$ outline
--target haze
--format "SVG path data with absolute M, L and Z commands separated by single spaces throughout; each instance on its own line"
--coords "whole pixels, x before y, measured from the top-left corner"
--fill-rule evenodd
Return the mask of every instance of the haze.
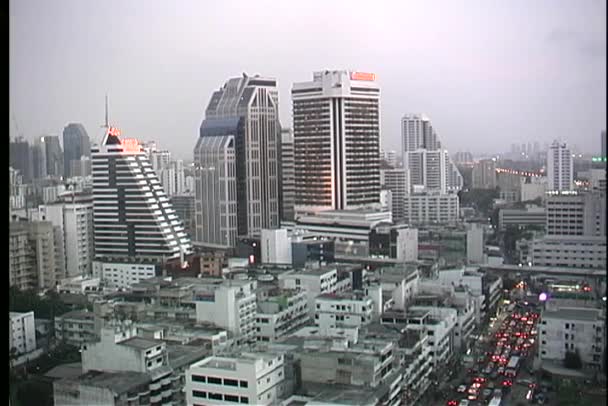
M 598 152 L 606 118 L 606 2 L 601 0 L 405 1 L 229 1 L 73 0 L 14 0 L 10 2 L 10 103 L 21 133 L 29 139 L 45 134 L 60 134 L 68 122 L 83 122 L 93 141 L 98 141 L 104 117 L 104 94 L 110 93 L 110 120 L 125 136 L 157 141 L 160 147 L 171 150 L 177 157 L 190 160 L 209 97 L 229 78 L 245 73 L 277 77 L 280 88 L 281 125 L 291 126 L 291 83 L 310 80 L 314 70 L 353 69 L 376 73 L 382 92 L 382 143 L 387 150 L 400 148 L 399 121 L 404 113 L 426 112 L 443 142 L 450 151 L 501 152 L 516 142 L 564 140 L 576 145 L 583 151 Z M 11 136 L 18 134 L 11 123 Z

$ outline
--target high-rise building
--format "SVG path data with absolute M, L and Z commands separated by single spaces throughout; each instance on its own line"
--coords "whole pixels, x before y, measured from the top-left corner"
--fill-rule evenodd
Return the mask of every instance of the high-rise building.
M 156 170 L 165 191 L 170 196 L 179 195 L 183 193 L 185 187 L 184 168 L 182 160 L 177 160 L 175 161 L 171 161 L 160 169 Z
M 195 199 L 193 194 L 185 194 L 181 195 L 177 195 L 171 196 L 171 201 L 178 217 L 182 220 L 184 224 L 184 228 L 186 232 L 189 236 L 193 236 L 195 228 L 195 212 L 194 214 Z
M 160 170 L 164 169 L 170 165 L 171 159 L 171 153 L 166 150 L 161 150 L 151 149 L 149 153 L 149 157 L 152 167 L 157 174 L 159 174 Z
M 46 150 L 45 153 L 46 157 L 47 173 L 49 176 L 58 177 L 62 177 L 64 170 L 64 165 L 63 161 L 64 157 L 60 142 L 59 137 L 55 135 L 48 135 L 43 137 Z
M 496 173 L 496 162 L 490 159 L 486 159 L 475 163 L 473 167 L 472 174 L 472 188 L 477 189 L 492 189 L 496 188 L 497 184 Z
M 463 187 L 463 178 L 450 157 L 447 150 L 443 148 L 427 116 L 420 114 L 407 114 L 402 119 L 402 143 L 404 166 L 410 170 L 411 185 L 417 190 L 442 193 L 457 192 Z
M 405 168 L 382 168 L 380 171 L 380 180 L 382 188 L 391 191 L 391 204 L 390 204 L 393 222 L 397 224 L 403 222 L 405 218 L 405 196 L 410 193 L 409 182 L 409 170 Z
M 28 183 L 31 181 L 33 172 L 33 162 L 32 151 L 28 142 L 22 138 L 18 138 L 15 140 L 10 142 L 9 153 L 10 166 L 19 171 L 23 178 L 22 179 L 24 183 Z
M 91 146 L 89 137 L 83 125 L 79 123 L 70 123 L 63 130 L 64 176 L 67 178 L 74 176 L 71 171 L 71 162 L 75 160 L 80 160 L 82 156 L 89 157 L 91 156 Z
M 47 160 L 46 147 L 45 143 L 44 136 L 40 136 L 42 137 L 37 138 L 34 143 L 31 147 L 32 151 L 32 157 L 33 179 L 43 179 L 47 177 Z
M 380 199 L 379 148 L 380 140 L 380 89 L 375 80 L 375 75 L 370 73 L 339 71 L 323 71 L 313 73 L 313 81 L 294 84 L 292 89 L 293 109 L 296 194 L 296 212 L 313 212 L 330 209 L 336 210 L 353 209 L 378 204 Z
M 119 139 L 120 132 L 111 126 L 105 134 L 100 145 L 92 148 L 94 241 L 95 258 L 101 262 L 152 263 L 160 263 L 163 259 L 176 258 L 191 252 L 191 243 L 184 230 L 183 224 L 176 214 L 158 179 L 147 157 L 135 139 Z
M 396 168 L 398 164 L 396 151 L 392 150 L 386 151 L 382 149 L 380 151 L 380 160 L 387 164 L 388 165 L 394 168 Z
M 281 221 L 294 221 L 295 191 L 295 179 L 294 156 L 294 146 L 293 131 L 288 128 L 281 129 Z
M 200 243 L 235 247 L 237 236 L 259 237 L 261 229 L 279 228 L 279 182 L 280 126 L 278 114 L 278 92 L 276 79 L 243 75 L 243 77 L 229 79 L 224 86 L 213 94 L 206 110 L 206 116 L 201 125 L 199 138 L 195 147 L 195 195 L 196 227 L 195 240 Z
M 548 189 L 550 191 L 568 191 L 574 189 L 573 176 L 573 158 L 570 150 L 565 143 L 559 143 L 558 141 L 554 141 L 550 147 L 547 154 L 547 167 Z
M 93 258 L 93 203 L 91 195 L 75 195 L 66 197 L 64 202 L 57 203 L 39 207 L 40 219 L 50 221 L 53 225 L 61 230 L 61 238 L 63 239 L 65 250 L 65 264 L 67 277 L 82 276 L 90 275 L 92 271 L 91 266 Z

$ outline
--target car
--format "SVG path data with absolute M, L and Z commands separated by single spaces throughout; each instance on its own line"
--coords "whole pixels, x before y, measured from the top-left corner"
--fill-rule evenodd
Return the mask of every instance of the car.
M 446 404 L 446 406 L 458 406 L 458 403 L 460 403 L 456 400 L 448 400 Z
M 506 379 L 502 381 L 502 386 L 505 388 L 511 387 L 513 384 L 512 380 L 508 379 Z
M 457 391 L 458 393 L 462 393 L 466 392 L 467 388 L 467 386 L 465 385 L 460 385 L 459 387 L 458 385 Z
M 478 398 L 477 394 L 471 394 L 469 395 L 468 395 L 467 399 L 470 401 L 476 401 Z
M 500 375 L 504 374 L 505 368 L 501 366 L 502 367 L 499 367 L 497 371 L 499 375 Z
M 484 400 L 485 400 L 489 399 L 492 395 L 493 391 L 492 389 L 487 388 L 482 391 L 482 396 Z
M 470 406 L 470 403 L 468 399 L 462 399 L 459 404 L 458 406 Z
M 485 382 L 486 380 L 486 378 L 479 376 L 478 376 L 473 379 L 474 384 L 475 383 L 480 383 L 480 384 Z

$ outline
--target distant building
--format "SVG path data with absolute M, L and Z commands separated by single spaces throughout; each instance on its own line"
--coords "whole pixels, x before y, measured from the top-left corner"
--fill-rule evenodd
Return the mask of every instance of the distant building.
M 293 131 L 288 128 L 283 128 L 281 131 L 281 182 L 281 221 L 294 221 L 295 217 L 295 172 Z
M 360 327 L 370 323 L 372 319 L 374 308 L 373 299 L 360 293 L 353 293 L 351 294 L 323 294 L 318 296 L 315 300 L 315 324 L 321 331 L 327 331 L 331 328 L 352 327 Z
M 471 223 L 467 230 L 467 244 L 466 248 L 467 254 L 467 262 L 474 264 L 479 264 L 483 263 L 484 257 L 484 230 L 482 225 L 475 223 Z
M 95 315 L 93 312 L 83 311 L 71 311 L 62 315 L 55 317 L 54 324 L 55 328 L 54 330 L 56 339 L 62 342 L 78 347 L 86 343 L 95 341 L 99 338 L 95 328 Z
M 195 230 L 195 196 L 192 194 L 183 194 L 181 195 L 173 195 L 170 199 L 172 203 L 177 216 L 182 220 L 184 225 L 184 229 L 188 236 L 193 237 Z
M 581 235 L 590 236 L 606 236 L 606 199 L 605 194 L 596 192 L 581 193 L 571 192 L 567 193 L 548 194 L 546 202 L 546 231 L 548 236 L 556 236 L 560 235 L 571 236 Z
M 391 208 L 393 222 L 397 224 L 402 223 L 404 220 L 405 215 L 404 210 L 405 197 L 410 193 L 410 187 L 409 170 L 404 168 L 391 169 L 387 168 L 381 168 L 380 173 L 380 183 L 383 189 L 390 190 L 391 194 L 390 208 Z
M 287 235 L 288 231 L 284 229 L 269 230 L 263 229 L 261 232 L 261 249 L 262 263 L 267 264 L 292 264 L 291 242 Z
M 607 156 L 606 153 L 606 130 L 603 130 L 601 133 L 601 156 L 605 158 Z
M 533 239 L 529 244 L 529 249 L 528 260 L 535 266 L 562 267 L 571 267 L 579 269 L 605 269 L 607 264 L 606 259 L 606 240 L 605 236 L 594 237 L 586 236 L 547 236 L 537 239 Z
M 9 148 L 9 159 L 11 167 L 19 171 L 23 178 L 23 183 L 28 183 L 32 180 L 33 174 L 33 161 L 32 150 L 28 142 L 21 137 L 10 141 Z
M 35 257 L 33 249 L 28 238 L 29 234 L 27 228 L 20 226 L 14 226 L 11 221 L 9 235 L 9 287 L 16 287 L 21 290 L 28 290 L 37 288 L 37 279 Z
M 335 210 L 354 209 L 379 203 L 380 185 L 379 163 L 380 135 L 380 89 L 373 74 L 359 72 L 337 71 L 314 72 L 312 81 L 306 82 L 294 83 L 291 92 L 293 103 L 296 199 L 296 212 L 314 212 L 331 209 Z
M 565 143 L 561 143 L 554 141 L 547 154 L 547 168 L 548 190 L 551 191 L 568 191 L 574 189 L 573 175 L 574 171 L 573 157 L 570 150 Z
M 536 207 L 532 206 L 524 209 L 499 209 L 499 222 L 498 226 L 500 230 L 505 230 L 508 226 L 522 227 L 533 226 L 545 228 L 547 219 L 546 210 L 542 207 Z
M 261 297 L 258 294 L 256 321 L 256 341 L 261 342 L 273 342 L 288 335 L 308 323 L 309 317 L 307 297 L 304 291 L 278 289 L 272 289 Z
M 473 167 L 472 174 L 472 188 L 477 189 L 492 189 L 496 188 L 497 184 L 496 175 L 496 162 L 491 159 L 486 159 L 475 163 Z
M 84 157 L 91 157 L 91 146 L 89 137 L 83 125 L 78 123 L 70 123 L 64 128 L 63 133 L 64 159 L 63 157 L 64 171 L 64 177 L 68 178 L 76 176 L 72 171 L 72 162 L 81 160 Z
M 58 136 L 48 135 L 43 137 L 46 150 L 45 152 L 47 169 L 46 170 L 48 176 L 58 177 L 62 177 L 64 172 L 63 151 Z
M 25 313 L 9 312 L 9 350 L 16 349 L 16 355 L 18 355 L 30 353 L 36 349 L 36 333 L 35 328 L 34 311 L 26 312 Z
M 157 170 L 157 172 L 165 191 L 169 197 L 183 194 L 185 190 L 185 176 L 183 162 L 182 160 L 170 161 L 165 167 Z
M 404 222 L 408 224 L 424 224 L 455 223 L 459 221 L 459 199 L 457 194 L 410 194 L 405 197 L 404 212 Z
M 523 181 L 520 185 L 520 200 L 523 202 L 539 199 L 544 202 L 546 194 L 547 188 L 547 177 L 530 177 Z
M 34 143 L 31 147 L 32 153 L 32 157 L 33 179 L 44 179 L 48 176 L 47 167 L 47 150 L 46 145 L 44 139 L 44 135 L 35 139 Z

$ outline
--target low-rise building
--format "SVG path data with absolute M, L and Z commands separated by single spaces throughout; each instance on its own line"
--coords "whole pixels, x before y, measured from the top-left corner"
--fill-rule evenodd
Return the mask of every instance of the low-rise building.
M 34 312 L 30 310 L 30 312 L 21 313 L 17 312 L 9 312 L 9 350 L 17 355 L 26 354 L 32 352 L 36 349 L 36 334 Z
M 257 353 L 244 353 L 232 356 L 221 357 L 215 356 L 209 357 L 191 365 L 186 373 L 186 380 L 185 391 L 188 405 L 203 404 L 209 404 L 218 405 L 239 403 L 244 404 L 267 405 L 275 403 L 283 395 L 281 387 L 284 379 L 284 358 L 283 354 L 255 352 Z
M 600 309 L 584 308 L 563 307 L 556 310 L 546 310 L 542 312 L 539 324 L 538 338 L 539 342 L 538 356 L 541 362 L 547 360 L 562 362 L 565 358 L 567 352 L 578 352 L 584 366 L 599 369 L 604 364 L 605 338 L 605 317 Z
M 315 324 L 320 330 L 324 331 L 330 328 L 351 327 L 357 327 L 365 325 L 372 321 L 374 308 L 374 303 L 372 299 L 361 292 L 356 292 L 349 294 L 323 294 L 318 296 L 315 301 Z
M 271 342 L 283 337 L 305 325 L 309 321 L 308 302 L 306 292 L 299 290 L 293 290 L 279 289 L 274 287 L 264 292 L 264 296 L 258 295 L 256 321 L 256 341 Z
M 338 274 L 336 266 L 322 266 L 317 268 L 311 268 L 300 271 L 290 271 L 283 273 L 278 276 L 279 286 L 284 289 L 289 289 L 302 290 L 306 292 L 308 303 L 308 309 L 310 317 L 314 317 L 315 301 L 316 297 L 321 294 L 337 292 Z
M 438 194 L 427 193 L 421 194 L 415 193 L 404 196 L 404 222 L 408 224 L 429 224 L 456 223 L 459 219 L 459 199 L 456 193 Z
M 79 347 L 83 344 L 96 341 L 98 338 L 95 325 L 95 314 L 92 312 L 76 310 L 78 311 L 71 311 L 60 316 L 55 317 L 55 335 L 56 339 L 75 346 Z
M 606 237 L 580 236 L 548 236 L 532 240 L 528 244 L 528 261 L 535 266 L 548 266 L 567 267 L 587 269 L 606 269 Z
M 544 207 L 529 206 L 529 207 L 522 209 L 499 209 L 499 229 L 504 230 L 510 226 L 521 227 L 532 226 L 541 227 L 544 229 L 546 222 L 546 212 Z
M 143 280 L 155 277 L 160 276 L 161 272 L 160 266 L 153 264 L 137 263 L 115 262 L 105 262 L 93 261 L 93 276 L 98 277 L 109 286 L 122 289 L 126 289 L 130 288 L 135 284 Z

